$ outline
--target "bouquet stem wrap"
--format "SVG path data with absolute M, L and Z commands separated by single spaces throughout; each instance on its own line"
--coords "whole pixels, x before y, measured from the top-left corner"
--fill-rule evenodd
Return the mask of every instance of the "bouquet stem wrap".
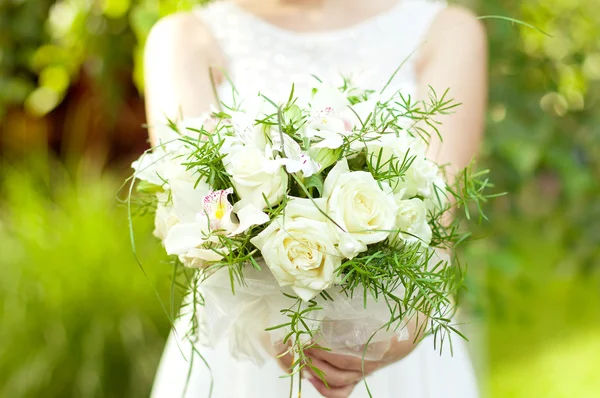
M 199 289 L 204 299 L 205 304 L 198 314 L 200 322 L 203 344 L 215 347 L 223 338 L 229 341 L 231 354 L 238 359 L 249 360 L 259 364 L 279 354 L 274 347 L 281 347 L 285 337 L 290 331 L 289 326 L 267 331 L 271 327 L 289 322 L 289 318 L 281 310 L 295 305 L 292 289 L 281 288 L 269 270 L 260 271 L 248 266 L 244 271 L 244 283 L 235 285 L 233 293 L 230 274 L 228 268 L 222 268 L 202 281 Z M 314 300 L 318 309 L 311 311 L 305 322 L 309 329 L 313 331 L 313 341 L 319 345 L 339 354 L 350 355 L 370 360 L 380 360 L 388 350 L 393 339 L 400 341 L 410 338 L 406 325 L 411 314 L 407 313 L 404 319 L 389 326 L 390 310 L 388 303 L 382 298 L 376 300 L 369 292 L 357 291 L 350 297 L 338 287 L 326 289 L 329 297 L 317 296 Z M 437 252 L 429 262 L 435 262 L 448 257 Z M 401 286 L 394 293 L 399 297 L 403 297 L 404 290 Z M 302 303 L 302 310 L 310 304 Z

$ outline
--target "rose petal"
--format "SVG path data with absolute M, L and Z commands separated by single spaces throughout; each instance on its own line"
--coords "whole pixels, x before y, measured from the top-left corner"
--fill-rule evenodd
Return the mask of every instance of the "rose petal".
M 319 292 L 319 291 L 314 290 L 307 288 L 296 286 L 291 286 L 292 289 L 298 296 L 300 298 L 304 301 L 308 301 L 314 298 Z

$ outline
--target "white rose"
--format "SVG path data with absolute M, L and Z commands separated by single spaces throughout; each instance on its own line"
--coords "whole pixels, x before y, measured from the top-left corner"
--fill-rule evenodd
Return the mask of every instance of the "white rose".
M 400 194 L 403 199 L 413 198 L 417 195 L 431 199 L 436 197 L 436 186 L 444 190 L 445 185 L 441 176 L 440 168 L 433 162 L 426 158 L 426 143 L 420 137 L 412 137 L 407 134 L 398 135 L 392 134 L 383 134 L 378 139 L 370 141 L 367 145 L 368 155 L 372 164 L 380 164 L 381 171 L 386 172 L 392 167 L 400 167 L 405 159 L 412 162 L 402 177 L 391 179 L 390 184 L 395 194 Z
M 228 152 L 223 161 L 224 166 L 227 172 L 231 175 L 231 179 L 238 195 L 244 204 L 252 204 L 262 209 L 280 203 L 286 193 L 288 180 L 288 177 L 282 165 L 281 159 L 273 159 L 266 156 L 264 152 L 258 148 L 253 146 L 233 145 L 226 151 Z
M 367 245 L 376 243 L 385 240 L 394 228 L 397 205 L 390 187 L 383 182 L 380 186 L 370 173 L 362 171 L 351 172 L 345 159 L 338 162 L 335 167 L 331 170 L 324 183 L 323 197 L 327 200 L 327 213 L 335 223 L 329 222 L 330 227 L 337 234 L 340 241 L 339 248 L 342 254 L 348 258 L 352 258 L 367 249 Z
M 398 212 L 396 218 L 396 223 L 395 227 L 397 231 L 391 239 L 409 242 L 421 242 L 426 245 L 430 244 L 432 236 L 432 231 L 427 221 L 427 211 L 425 203 L 416 197 L 415 199 L 403 200 L 398 200 Z
M 278 217 L 262 232 L 250 241 L 261 251 L 265 262 L 281 286 L 290 286 L 299 297 L 306 301 L 311 299 L 323 290 L 329 287 L 336 282 L 335 271 L 341 264 L 342 258 L 335 245 L 336 241 L 328 226 L 327 218 L 318 210 L 317 206 L 324 211 L 326 204 L 324 199 L 315 199 L 314 203 L 308 199 L 292 199 L 287 205 L 283 216 Z
M 424 158 L 417 158 L 406 172 L 404 179 L 400 179 L 395 186 L 395 191 L 398 192 L 404 189 L 403 198 L 408 198 L 418 196 L 429 199 L 435 199 L 437 202 L 436 193 L 436 189 L 441 189 L 440 196 L 444 196 L 445 184 L 442 179 L 439 167 L 433 162 L 423 157 Z

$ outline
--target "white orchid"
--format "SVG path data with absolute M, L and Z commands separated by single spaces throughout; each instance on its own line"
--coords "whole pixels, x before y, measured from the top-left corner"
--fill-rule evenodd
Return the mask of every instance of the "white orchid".
M 233 132 L 232 139 L 234 143 L 256 147 L 260 149 L 264 149 L 267 143 L 267 136 L 271 133 L 263 124 L 259 124 L 255 121 L 264 119 L 267 115 L 265 110 L 266 106 L 264 99 L 257 97 L 251 100 L 244 101 L 243 106 L 244 110 L 233 112 L 231 119 L 231 125 Z
M 301 172 L 304 177 L 310 177 L 319 171 L 321 166 L 307 154 L 293 138 L 286 134 L 280 134 L 274 133 L 272 136 L 272 142 L 271 147 L 274 152 L 278 153 L 282 156 L 281 161 L 286 168 L 287 172 L 291 174 L 294 173 Z
M 350 103 L 345 95 L 336 88 L 328 85 L 321 85 L 315 95 L 311 103 L 311 111 L 307 126 L 304 133 L 306 137 L 310 139 L 318 138 L 322 139 L 313 147 L 322 148 L 336 149 L 343 145 L 345 137 L 349 135 L 353 128 L 351 113 L 349 109 Z
M 219 253 L 227 252 L 228 248 L 222 246 L 218 236 L 222 235 L 230 237 L 239 235 L 247 231 L 251 226 L 264 224 L 269 221 L 268 216 L 255 206 L 249 205 L 241 209 L 234 215 L 234 206 L 228 201 L 228 196 L 233 193 L 233 188 L 224 190 L 212 191 L 203 197 L 201 211 L 197 212 L 192 220 L 174 225 L 167 234 L 164 241 L 165 249 L 169 255 L 179 255 L 184 264 L 197 268 L 204 267 L 207 263 L 217 261 L 224 257 Z

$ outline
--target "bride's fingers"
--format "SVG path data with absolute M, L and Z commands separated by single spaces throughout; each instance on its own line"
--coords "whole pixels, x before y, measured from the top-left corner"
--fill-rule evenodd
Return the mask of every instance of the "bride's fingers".
M 326 362 L 311 356 L 312 365 L 323 372 L 325 380 L 330 387 L 342 387 L 356 383 L 362 379 L 362 373 L 356 371 L 339 369 Z M 320 378 L 307 366 L 304 368 L 315 378 L 320 381 Z
M 278 364 L 285 372 L 290 373 L 291 369 L 294 359 L 292 355 L 289 350 L 289 346 L 286 346 L 280 343 L 276 345 L 275 349 L 277 354 L 276 358 Z
M 285 372 L 290 373 L 293 362 L 293 358 L 291 354 L 286 352 L 286 353 L 282 355 L 277 357 L 277 361 L 279 365 Z
M 327 387 L 321 380 L 312 376 L 308 379 L 315 388 L 323 397 L 328 398 L 348 398 L 351 393 L 356 385 L 356 383 L 352 384 L 342 387 L 333 387 L 331 386 Z
M 335 354 L 325 350 L 314 348 L 306 350 L 306 355 L 310 357 L 320 359 L 318 360 L 324 361 L 339 369 L 355 371 L 360 373 L 362 377 L 363 373 L 363 362 L 362 358 L 347 355 Z M 367 375 L 375 371 L 380 366 L 380 362 L 374 361 L 364 361 L 364 374 Z

